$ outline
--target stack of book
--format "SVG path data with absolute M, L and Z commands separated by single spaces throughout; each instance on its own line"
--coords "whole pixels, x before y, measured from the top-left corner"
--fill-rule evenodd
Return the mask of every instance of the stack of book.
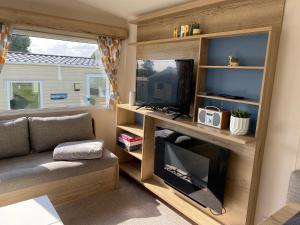
M 142 137 L 129 133 L 125 132 L 127 133 L 120 133 L 119 137 L 118 138 L 118 145 L 123 149 L 128 151 L 132 151 L 139 150 L 141 148 L 142 144 Z

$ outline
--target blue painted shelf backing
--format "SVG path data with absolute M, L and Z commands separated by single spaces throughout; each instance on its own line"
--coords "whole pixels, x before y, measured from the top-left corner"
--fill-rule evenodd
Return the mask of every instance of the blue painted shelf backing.
M 238 58 L 241 66 L 264 66 L 265 60 L 266 51 L 268 39 L 268 33 L 264 33 L 262 34 L 250 35 L 231 37 L 217 38 L 213 39 L 209 39 L 208 48 L 208 65 L 218 65 L 216 66 L 228 65 L 228 56 L 233 56 Z
M 268 33 L 264 34 L 246 35 L 243 36 L 229 37 L 210 39 L 208 43 L 208 65 L 223 66 L 228 65 L 228 56 L 230 55 L 238 58 L 241 66 L 264 66 L 265 62 L 265 58 L 268 40 Z M 209 93 L 218 94 L 225 94 L 244 97 L 252 100 L 259 101 L 263 76 L 263 70 L 216 69 L 207 69 L 205 91 Z M 205 99 L 203 102 L 205 106 L 210 105 L 217 106 L 222 109 L 230 111 L 237 109 L 248 111 L 251 115 L 250 132 L 255 133 L 258 112 L 259 108 L 256 106 L 211 99 Z
M 252 70 L 240 70 L 218 69 L 208 69 L 206 79 L 205 91 L 216 94 L 225 94 L 239 96 L 254 100 L 259 101 L 260 97 L 260 93 L 262 80 L 263 76 L 263 71 L 259 70 L 260 71 Z

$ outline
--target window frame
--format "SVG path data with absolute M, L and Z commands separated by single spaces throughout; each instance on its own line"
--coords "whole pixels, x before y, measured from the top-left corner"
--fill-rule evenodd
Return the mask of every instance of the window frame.
M 16 80 L 7 80 L 6 83 L 6 89 L 7 109 L 8 111 L 25 110 L 39 110 L 44 108 L 43 91 L 43 82 L 39 80 L 20 80 L 14 79 Z M 10 100 L 11 93 L 12 89 L 12 84 L 14 83 L 37 83 L 39 84 L 39 88 L 40 106 L 39 108 L 25 109 L 15 109 L 17 110 L 11 109 Z

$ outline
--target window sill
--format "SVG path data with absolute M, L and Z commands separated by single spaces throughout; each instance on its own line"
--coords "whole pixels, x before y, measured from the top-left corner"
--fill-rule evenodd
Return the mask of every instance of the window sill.
M 68 112 L 80 111 L 99 110 L 109 110 L 106 106 L 102 105 L 104 106 L 75 106 L 65 107 L 49 108 L 33 109 L 29 109 L 11 110 L 1 111 L 0 114 L 0 116 L 10 116 L 14 115 L 33 114 L 43 113 Z

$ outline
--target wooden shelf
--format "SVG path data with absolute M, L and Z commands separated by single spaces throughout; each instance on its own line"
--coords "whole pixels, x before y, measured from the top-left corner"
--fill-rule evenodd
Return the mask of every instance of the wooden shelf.
M 234 142 L 238 144 L 249 144 L 255 142 L 256 138 L 252 135 L 240 136 L 232 135 L 229 130 L 222 130 L 203 125 L 193 121 L 179 118 L 175 120 L 172 120 L 172 116 L 169 116 L 163 113 L 151 111 L 152 110 L 141 109 L 137 110 L 137 106 L 130 106 L 127 104 L 120 104 L 116 107 L 119 107 L 125 109 L 151 117 L 160 120 L 189 129 L 193 130 L 200 133 L 213 136 L 221 139 Z
M 141 167 L 140 163 L 137 162 L 132 160 L 133 161 L 124 162 L 119 165 L 121 170 L 126 173 L 131 177 L 140 182 L 141 180 Z
M 164 118 L 160 117 L 161 119 L 170 123 L 190 129 L 195 131 L 201 133 L 214 136 L 215 137 L 225 140 L 234 142 L 238 144 L 247 144 L 255 142 L 256 138 L 252 135 L 248 135 L 242 136 L 232 135 L 229 130 L 223 129 L 219 129 L 207 126 L 194 122 L 190 120 L 179 119 L 174 121 L 172 118 Z
M 238 103 L 250 105 L 258 106 L 261 104 L 258 102 L 253 100 L 243 99 L 231 99 L 218 96 L 202 95 L 197 95 L 198 98 L 215 99 L 215 100 L 226 101 Z
M 138 106 L 132 106 L 128 104 L 118 104 L 117 107 L 120 108 L 136 113 L 140 114 L 145 115 L 148 113 L 150 113 L 154 111 L 152 110 L 146 109 L 145 107 L 138 109 Z
M 204 65 L 200 65 L 199 68 L 208 69 L 228 69 L 245 70 L 263 70 L 266 68 L 263 66 L 220 66 Z
M 118 146 L 118 147 L 120 150 L 121 151 L 125 151 L 123 152 L 127 153 L 132 156 L 140 160 L 142 160 L 142 149 L 137 150 L 133 151 L 129 151 L 125 150 Z
M 250 35 L 254 34 L 267 33 L 271 31 L 272 29 L 272 27 L 260 27 L 258 28 L 252 28 L 239 30 L 229 31 L 213 33 L 203 34 L 202 33 L 201 38 L 205 38 L 209 39 L 216 38 L 231 37 L 245 35 Z
M 123 130 L 127 131 L 131 133 L 139 136 L 142 137 L 144 136 L 143 127 L 141 125 L 135 124 L 130 124 L 126 125 L 117 125 L 117 127 Z
M 129 43 L 130 46 L 147 45 L 156 44 L 169 43 L 182 42 L 187 41 L 191 41 L 200 40 L 200 38 L 214 38 L 232 36 L 236 36 L 253 33 L 253 34 L 269 32 L 272 29 L 269 27 L 265 27 L 261 28 L 255 28 L 242 30 L 236 31 L 232 31 L 215 33 L 205 34 L 190 36 L 179 38 L 170 38 L 153 40 L 147 41 L 143 41 L 139 42 Z
M 207 215 L 196 207 L 185 200 L 178 195 L 171 189 L 167 187 L 167 186 L 152 178 L 147 180 L 143 182 L 141 182 L 142 185 L 160 198 L 169 204 L 189 218 L 198 224 L 213 225 L 219 225 L 221 224 L 214 219 Z
M 157 196 L 189 218 L 198 224 L 213 225 L 220 225 L 220 223 L 211 217 L 207 215 L 194 205 L 180 196 L 180 194 L 168 186 L 164 184 L 153 178 L 148 179 L 143 182 L 140 178 L 140 171 L 138 167 L 139 165 L 133 161 L 128 162 L 120 164 L 120 169 L 142 185 Z
M 196 36 L 191 36 L 179 38 L 172 38 L 162 39 L 146 41 L 139 42 L 133 43 L 129 43 L 130 46 L 145 45 L 157 44 L 166 43 L 173 43 L 178 42 L 191 41 L 200 40 L 201 35 L 194 35 Z

